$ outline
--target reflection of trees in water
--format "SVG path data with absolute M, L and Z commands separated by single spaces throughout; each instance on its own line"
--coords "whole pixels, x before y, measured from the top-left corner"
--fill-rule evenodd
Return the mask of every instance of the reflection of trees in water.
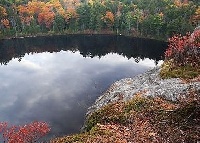
M 24 38 L 20 39 L 4 40 L 0 41 L 0 63 L 5 65 L 14 58 L 18 58 L 20 62 L 25 54 L 29 54 L 47 52 L 58 52 L 62 50 L 65 51 L 70 51 L 74 52 L 79 51 L 83 57 L 98 57 L 100 58 L 105 55 L 109 53 L 116 53 L 123 56 L 129 58 L 127 59 L 134 58 L 136 63 L 145 58 L 154 59 L 155 63 L 159 61 L 165 50 L 167 43 L 162 42 L 160 41 L 134 38 L 122 36 L 102 35 L 69 35 L 67 36 L 62 36 L 44 37 Z

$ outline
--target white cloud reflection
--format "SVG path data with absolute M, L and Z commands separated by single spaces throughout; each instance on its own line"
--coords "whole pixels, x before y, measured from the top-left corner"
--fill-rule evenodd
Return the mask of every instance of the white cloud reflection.
M 58 53 L 42 53 L 31 55 L 26 55 L 19 63 L 17 59 L 14 59 L 7 65 L 0 66 L 0 108 L 0 121 L 8 121 L 14 123 L 20 123 L 29 122 L 33 120 L 43 120 L 52 123 L 52 133 L 67 133 L 76 131 L 82 124 L 86 108 L 103 91 L 114 81 L 126 77 L 131 77 L 145 71 L 150 67 L 154 67 L 155 65 L 154 61 L 147 59 L 143 60 L 138 63 L 135 63 L 134 59 L 128 59 L 116 54 L 108 54 L 100 59 L 98 57 L 90 58 L 85 58 L 78 52 L 73 53 L 62 51 Z M 86 107 L 82 107 L 79 105 L 86 105 Z

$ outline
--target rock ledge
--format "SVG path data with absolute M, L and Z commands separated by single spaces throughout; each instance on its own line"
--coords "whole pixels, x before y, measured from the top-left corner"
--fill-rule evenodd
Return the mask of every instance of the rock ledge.
M 176 101 L 178 97 L 188 92 L 189 89 L 194 89 L 198 91 L 200 94 L 200 82 L 196 82 L 184 83 L 181 79 L 177 78 L 166 79 L 162 79 L 159 77 L 160 67 L 156 67 L 144 73 L 139 75 L 132 78 L 127 78 L 119 80 L 112 84 L 108 90 L 95 101 L 94 105 L 93 105 L 88 109 L 87 116 L 104 106 L 110 103 L 115 102 L 121 99 L 125 101 L 129 100 L 130 99 L 135 95 L 141 93 L 145 96 L 160 96 L 168 100 Z

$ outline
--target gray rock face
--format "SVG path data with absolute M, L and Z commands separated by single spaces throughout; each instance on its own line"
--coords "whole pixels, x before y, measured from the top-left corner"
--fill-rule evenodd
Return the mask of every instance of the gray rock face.
M 188 89 L 193 89 L 193 88 L 199 91 L 200 91 L 200 82 L 183 83 L 181 79 L 176 78 L 166 79 L 161 79 L 159 76 L 160 67 L 157 67 L 155 68 L 137 76 L 132 78 L 128 78 L 122 79 L 112 84 L 108 90 L 101 96 L 97 99 L 93 106 L 91 106 L 88 110 L 87 115 L 88 115 L 106 105 L 110 103 L 115 102 L 121 99 L 125 101 L 126 101 L 134 97 L 135 94 L 141 93 L 145 96 L 160 96 L 168 100 L 176 101 L 178 97 L 182 95 L 187 92 L 188 92 Z

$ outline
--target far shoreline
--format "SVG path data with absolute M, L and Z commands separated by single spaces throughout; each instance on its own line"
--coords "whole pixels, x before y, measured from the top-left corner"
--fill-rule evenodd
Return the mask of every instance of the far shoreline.
M 16 36 L 4 37 L 0 37 L 0 41 L 4 40 L 21 39 L 25 38 L 40 37 L 46 37 L 59 36 L 76 35 L 104 35 L 119 36 L 123 36 L 133 38 L 147 39 L 152 40 L 167 42 L 167 39 L 162 39 L 164 38 L 159 39 L 154 37 L 146 36 L 131 34 L 118 33 L 118 34 L 112 31 L 104 32 L 98 32 L 94 31 L 86 32 L 88 31 L 84 32 L 84 31 L 82 32 L 74 32 L 64 33 L 66 32 L 60 33 L 41 33 L 30 35 L 32 34 L 28 35 L 30 34 L 24 35 L 26 34 L 20 34 Z

